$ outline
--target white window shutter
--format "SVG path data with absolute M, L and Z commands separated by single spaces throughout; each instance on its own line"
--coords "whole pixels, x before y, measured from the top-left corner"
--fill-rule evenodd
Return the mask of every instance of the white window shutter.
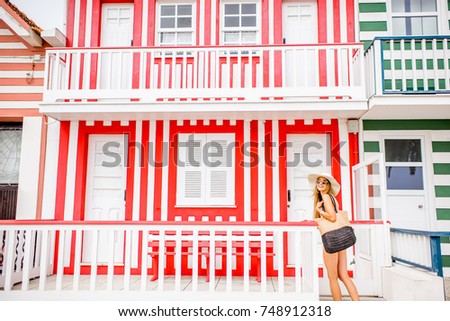
M 208 161 L 206 168 L 206 201 L 208 205 L 221 205 L 228 206 L 235 205 L 235 166 L 234 149 L 231 144 L 234 142 L 234 134 L 207 134 L 208 150 Z
M 178 153 L 177 180 L 177 205 L 185 205 L 200 206 L 205 203 L 205 174 L 204 165 L 202 159 L 202 149 L 206 139 L 205 135 L 179 134 L 179 142 Z M 192 148 L 188 148 L 185 144 L 190 140 L 200 144 Z M 193 154 L 189 156 L 189 152 L 193 152 Z
M 177 206 L 235 206 L 235 154 L 233 145 L 235 138 L 235 134 L 179 134 L 178 160 L 177 175 Z M 195 147 L 188 148 L 186 144 L 189 140 L 199 144 Z M 189 151 L 193 151 L 193 155 L 189 155 Z M 207 156 L 202 154 L 207 152 Z

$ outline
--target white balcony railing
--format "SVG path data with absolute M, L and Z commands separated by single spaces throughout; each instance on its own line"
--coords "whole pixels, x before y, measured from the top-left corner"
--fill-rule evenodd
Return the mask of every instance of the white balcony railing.
M 319 44 L 314 45 L 250 46 L 243 47 L 215 46 L 187 47 L 75 48 L 67 49 L 48 49 L 46 56 L 46 70 L 43 99 L 44 103 L 115 100 L 150 103 L 165 101 L 221 101 L 237 100 L 255 102 L 277 99 L 319 99 L 328 98 L 365 99 L 365 78 L 363 64 L 363 44 Z

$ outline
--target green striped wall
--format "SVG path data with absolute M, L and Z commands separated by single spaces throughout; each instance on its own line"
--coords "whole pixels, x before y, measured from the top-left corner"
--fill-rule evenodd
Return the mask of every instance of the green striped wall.
M 359 35 L 360 41 L 364 42 L 366 49 L 372 40 L 373 40 L 374 36 L 388 36 L 387 23 L 388 19 L 389 19 L 387 10 L 388 8 L 387 2 L 392 0 L 380 0 L 375 2 L 374 0 L 359 0 L 357 10 L 358 10 L 359 24 Z M 449 17 L 450 15 L 450 0 L 448 0 L 447 10 L 449 11 Z M 450 31 L 450 18 L 448 21 L 448 27 Z
M 365 120 L 363 123 L 363 129 L 371 131 L 390 130 L 450 130 L 450 119 L 416 120 L 390 120 Z M 450 147 L 450 142 L 433 142 L 433 151 L 435 148 L 439 149 L 446 150 Z
M 444 268 L 449 268 L 450 266 L 450 255 L 442 255 L 442 264 Z
M 359 35 L 360 41 L 365 44 L 366 49 L 375 36 L 386 36 L 388 30 L 387 23 L 387 8 L 386 1 L 381 0 L 376 2 L 365 0 L 359 0 L 358 3 L 359 31 Z
M 363 121 L 363 135 L 364 139 L 363 143 L 364 157 L 370 157 L 371 153 L 378 153 L 381 151 L 380 140 L 380 134 L 386 131 L 399 131 L 409 130 L 426 131 L 431 134 L 432 140 L 431 145 L 432 157 L 434 181 L 439 183 L 434 186 L 435 204 L 436 210 L 435 217 L 437 228 L 441 225 L 441 230 L 448 231 L 450 222 L 450 179 L 446 179 L 450 176 L 450 119 L 446 119 L 440 120 L 367 120 Z M 450 237 L 441 237 L 442 262 L 444 269 L 444 274 L 449 273 L 450 267 Z

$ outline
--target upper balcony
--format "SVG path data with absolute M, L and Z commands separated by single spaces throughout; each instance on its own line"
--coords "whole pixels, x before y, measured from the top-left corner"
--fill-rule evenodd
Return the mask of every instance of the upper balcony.
M 441 118 L 449 115 L 450 74 L 450 36 L 391 36 L 387 37 L 375 37 L 365 53 L 365 64 L 367 72 L 367 95 L 369 99 L 369 111 L 364 117 L 373 118 L 385 117 L 388 113 L 390 118 L 405 118 L 406 114 L 410 118 Z
M 244 46 L 153 47 L 49 49 L 46 55 L 46 71 L 41 112 L 58 119 L 130 119 L 142 117 L 149 119 L 172 119 L 194 117 L 198 112 L 203 117 L 237 117 L 256 119 L 266 117 L 286 119 L 302 110 L 311 117 L 335 117 L 338 110 L 340 116 L 356 117 L 366 110 L 365 79 L 363 64 L 363 45 L 359 44 L 339 44 Z

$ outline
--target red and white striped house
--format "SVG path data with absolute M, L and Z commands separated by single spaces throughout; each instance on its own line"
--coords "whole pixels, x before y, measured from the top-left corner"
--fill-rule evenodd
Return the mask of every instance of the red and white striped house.
M 39 276 L 38 288 L 50 297 L 61 295 L 68 286 L 72 295 L 100 290 L 117 291 L 116 282 L 123 282 L 118 295 L 147 298 L 153 293 L 158 296 L 188 291 L 194 296 L 209 295 L 238 297 L 252 291 L 255 297 L 285 296 L 300 299 L 316 299 L 330 290 L 323 272 L 320 239 L 312 218 L 313 200 L 307 177 L 310 172 L 329 172 L 341 183 L 341 191 L 337 198 L 341 208 L 348 211 L 354 221 L 359 243 L 348 253 L 352 273 L 361 295 L 382 296 L 382 268 L 390 266 L 389 237 L 385 218 L 373 221 L 367 213 L 358 212 L 362 198 L 374 199 L 373 187 L 367 191 L 354 186 L 364 179 L 372 187 L 379 183 L 382 174 L 373 163 L 361 165 L 364 171 L 351 170 L 359 161 L 358 119 L 368 110 L 363 44 L 355 41 L 355 2 L 351 0 L 215 0 L 134 0 L 68 0 L 66 46 L 46 50 L 42 100 L 38 111 L 47 118 L 45 160 L 38 185 L 43 199 L 34 210 L 5 224 L 4 253 L 22 247 L 20 274 L 0 274 L 7 296 L 15 297 L 14 284 L 22 280 L 21 290 L 32 296 L 30 276 Z M 17 271 L 16 262 L 6 260 L 4 271 Z M 38 263 L 30 258 L 37 250 L 40 254 Z M 88 276 L 88 288 L 83 288 L 83 276 Z M 174 282 L 167 282 L 166 276 L 173 276 Z

